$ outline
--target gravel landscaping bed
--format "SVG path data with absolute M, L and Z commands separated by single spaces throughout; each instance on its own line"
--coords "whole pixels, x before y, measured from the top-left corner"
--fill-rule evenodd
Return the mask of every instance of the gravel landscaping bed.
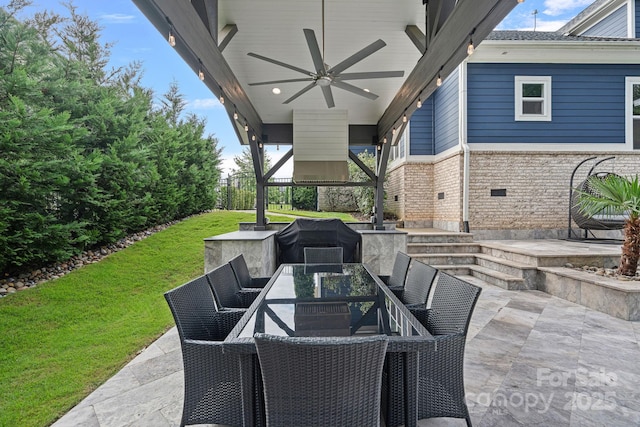
M 53 264 L 45 267 L 39 268 L 27 273 L 23 273 L 15 277 L 7 275 L 0 279 L 0 298 L 14 293 L 32 288 L 45 282 L 59 278 L 85 265 L 94 263 L 113 253 L 117 252 L 166 228 L 181 221 L 175 221 L 160 225 L 128 236 L 112 244 L 86 251 L 66 261 Z

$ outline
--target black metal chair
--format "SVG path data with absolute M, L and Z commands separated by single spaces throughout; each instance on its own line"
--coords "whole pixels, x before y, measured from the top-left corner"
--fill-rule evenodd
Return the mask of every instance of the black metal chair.
M 398 292 L 403 291 L 409 267 L 411 260 L 410 256 L 402 252 L 397 252 L 394 263 L 391 275 L 380 275 L 381 280 L 394 292 Z
M 256 333 L 255 341 L 263 379 L 267 426 L 380 426 L 381 375 L 388 339 L 381 335 L 365 337 L 333 338 L 284 337 Z
M 343 264 L 343 247 L 304 247 L 304 260 L 305 264 Z
M 220 307 L 229 308 L 248 308 L 262 290 L 258 288 L 241 288 L 238 283 L 237 279 L 229 263 L 226 263 L 205 274 L 212 289 L 217 302 Z
M 244 258 L 242 254 L 240 254 L 235 257 L 229 261 L 229 265 L 230 264 L 238 282 L 241 288 L 263 288 L 272 277 L 252 277 L 249 271 L 248 267 Z
M 436 342 L 435 351 L 422 352 L 419 357 L 418 419 L 444 417 L 464 418 L 468 426 L 472 426 L 465 398 L 463 367 L 466 337 L 471 317 L 482 288 L 440 271 L 434 291 L 430 307 L 421 313 L 413 312 L 434 337 Z
M 243 425 L 241 384 L 238 355 L 223 353 L 222 342 L 243 314 L 245 310 L 232 310 L 218 311 L 212 291 L 205 276 L 201 276 L 164 294 L 174 318 L 180 338 L 184 369 L 184 399 L 181 426 L 197 424 L 221 424 L 238 426 Z

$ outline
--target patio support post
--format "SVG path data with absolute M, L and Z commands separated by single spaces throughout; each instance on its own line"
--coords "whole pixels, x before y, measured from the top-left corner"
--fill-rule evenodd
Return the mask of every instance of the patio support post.
M 375 191 L 375 221 L 374 230 L 384 230 L 385 228 L 383 223 L 384 213 L 384 183 L 389 156 L 391 143 L 383 143 L 377 163 L 377 173 Z
M 253 140 L 249 142 L 256 179 L 256 223 L 253 230 L 266 230 L 265 201 L 265 181 L 263 171 L 263 150 L 258 146 L 258 142 Z

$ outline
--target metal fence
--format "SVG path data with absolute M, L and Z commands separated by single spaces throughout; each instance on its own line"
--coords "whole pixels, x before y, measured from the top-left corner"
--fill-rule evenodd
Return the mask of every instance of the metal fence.
M 217 194 L 217 208 L 225 210 L 251 210 L 256 208 L 256 182 L 254 174 L 244 174 L 236 173 L 225 178 L 221 178 L 216 190 Z M 269 186 L 265 188 L 265 199 L 268 201 L 267 206 L 267 210 L 279 209 L 284 210 L 299 209 L 304 207 L 295 204 L 293 195 L 302 187 L 292 187 L 290 178 L 271 178 Z M 314 187 L 315 200 L 317 200 L 317 189 Z M 282 182 L 282 186 L 272 185 Z

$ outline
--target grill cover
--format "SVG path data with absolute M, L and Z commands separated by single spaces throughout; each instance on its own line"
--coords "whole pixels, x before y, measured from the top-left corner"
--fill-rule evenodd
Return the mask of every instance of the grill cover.
M 360 251 L 361 235 L 338 219 L 308 219 L 298 218 L 275 235 L 279 251 L 278 263 L 304 263 L 304 247 L 343 247 L 343 263 L 360 262 Z

